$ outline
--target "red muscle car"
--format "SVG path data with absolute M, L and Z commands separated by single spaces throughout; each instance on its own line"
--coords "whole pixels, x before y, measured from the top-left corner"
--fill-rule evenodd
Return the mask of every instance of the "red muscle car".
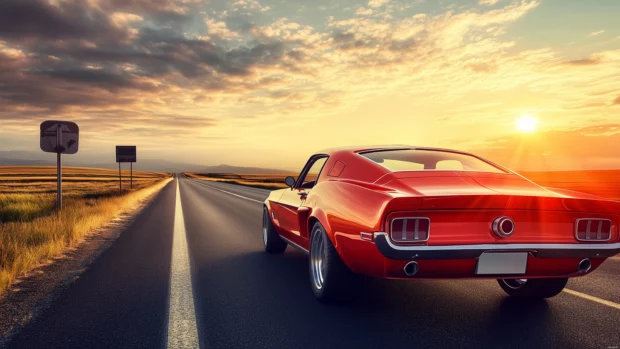
M 620 202 L 608 200 L 582 193 L 542 187 L 508 169 L 471 154 L 452 150 L 403 146 L 339 149 L 320 152 L 310 158 L 298 178 L 288 177 L 285 182 L 291 188 L 273 191 L 265 202 L 263 218 L 264 249 L 270 253 L 281 253 L 291 245 L 309 254 L 309 270 L 312 289 L 316 298 L 322 301 L 342 300 L 357 295 L 364 276 L 392 279 L 443 279 L 488 278 L 497 279 L 502 289 L 510 296 L 540 298 L 552 297 L 561 292 L 570 277 L 583 276 L 595 270 L 608 258 L 620 253 Z

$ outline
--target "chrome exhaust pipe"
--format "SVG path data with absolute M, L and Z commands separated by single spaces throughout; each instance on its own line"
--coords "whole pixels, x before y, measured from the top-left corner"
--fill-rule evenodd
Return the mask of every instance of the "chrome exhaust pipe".
M 586 273 L 590 270 L 592 266 L 591 261 L 589 258 L 584 258 L 586 259 L 581 260 L 578 265 L 578 271 L 581 273 Z
M 404 272 L 407 276 L 411 277 L 415 275 L 418 271 L 419 270 L 419 266 L 417 262 L 413 261 L 407 263 L 404 268 Z

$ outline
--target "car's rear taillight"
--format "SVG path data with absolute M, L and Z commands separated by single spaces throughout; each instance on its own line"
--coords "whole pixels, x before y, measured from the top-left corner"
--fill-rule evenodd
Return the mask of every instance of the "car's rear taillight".
M 430 226 L 430 219 L 425 217 L 404 217 L 402 218 L 396 218 L 391 221 L 390 229 L 391 239 L 396 242 L 423 242 L 429 240 Z
M 607 219 L 587 218 L 582 219 L 577 219 L 575 223 L 575 238 L 580 241 L 607 241 L 611 239 L 612 224 L 611 220 Z

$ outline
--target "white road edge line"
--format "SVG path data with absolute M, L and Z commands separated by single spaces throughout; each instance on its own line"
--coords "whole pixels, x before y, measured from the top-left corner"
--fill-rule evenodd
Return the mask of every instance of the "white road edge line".
M 250 198 L 240 195 L 230 192 L 211 186 L 201 182 L 198 180 L 196 180 L 197 183 L 204 186 L 214 189 L 227 194 L 241 198 L 246 200 L 251 201 L 258 203 L 263 203 L 263 201 L 261 201 Z
M 620 304 L 619 304 L 609 301 L 596 297 L 576 291 L 569 289 L 564 289 L 564 292 L 578 297 L 598 303 L 604 305 L 620 310 Z
M 184 219 L 181 201 L 180 192 L 179 180 L 177 177 L 176 199 L 171 266 L 170 281 L 169 300 L 167 348 L 199 348 L 198 333 L 191 277 L 189 256 Z

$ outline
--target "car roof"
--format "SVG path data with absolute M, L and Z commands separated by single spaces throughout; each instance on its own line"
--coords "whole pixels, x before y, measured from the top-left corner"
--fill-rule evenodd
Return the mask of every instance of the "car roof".
M 349 146 L 326 149 L 315 153 L 315 155 L 326 155 L 330 156 L 344 153 L 349 154 L 362 154 L 368 152 L 388 151 L 395 150 L 424 150 L 448 152 L 472 156 L 490 164 L 506 172 L 506 173 L 515 174 L 515 172 L 507 168 L 489 160 L 468 152 L 445 148 L 431 147 L 404 145 L 377 145 L 375 146 Z
M 415 146 L 399 144 L 400 145 L 385 145 L 363 146 L 350 146 L 340 147 L 325 149 L 316 153 L 317 154 L 326 154 L 331 155 L 338 152 L 348 152 L 355 153 L 377 151 L 402 150 L 400 149 L 419 149 L 430 150 L 445 151 L 465 154 L 474 155 L 469 153 L 457 150 L 450 149 L 444 148 L 426 147 L 422 146 Z

